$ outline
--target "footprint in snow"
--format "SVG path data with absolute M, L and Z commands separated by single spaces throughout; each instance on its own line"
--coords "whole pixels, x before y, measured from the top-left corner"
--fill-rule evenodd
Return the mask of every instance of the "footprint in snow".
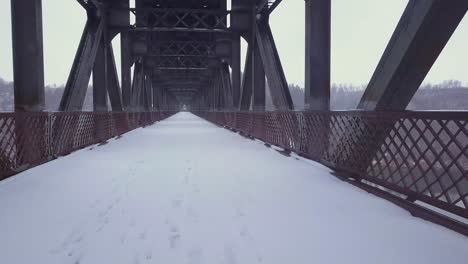
M 173 207 L 176 208 L 180 208 L 182 204 L 182 200 L 181 199 L 177 199 L 173 201 Z
M 169 243 L 171 249 L 176 249 L 178 246 L 180 239 L 181 235 L 180 237 L 179 231 L 177 227 L 178 226 L 173 226 L 170 228 Z
M 145 259 L 148 261 L 150 261 L 152 259 L 153 255 L 153 254 L 149 249 L 145 255 Z
M 224 254 L 225 260 L 227 264 L 237 264 L 237 257 L 233 249 L 232 245 L 228 244 L 225 244 L 224 250 Z
M 202 249 L 198 248 L 194 248 L 189 251 L 187 256 L 188 258 L 188 263 L 191 264 L 202 264 L 203 262 L 203 253 Z
M 139 239 L 142 240 L 146 240 L 147 234 L 146 236 L 146 232 L 142 232 L 141 234 L 140 232 Z

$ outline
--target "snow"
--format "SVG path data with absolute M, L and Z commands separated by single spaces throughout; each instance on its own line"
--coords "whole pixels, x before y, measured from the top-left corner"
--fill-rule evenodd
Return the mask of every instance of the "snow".
M 466 264 L 468 259 L 468 238 L 439 226 L 411 216 L 403 209 L 334 178 L 326 168 L 316 163 L 282 155 L 273 149 L 211 124 L 189 113 L 180 113 L 167 120 L 146 128 L 137 129 L 105 144 L 82 150 L 27 171 L 0 183 L 0 263 L 68 263 L 72 264 L 103 263 L 184 263 L 193 264 L 308 263 L 437 263 Z

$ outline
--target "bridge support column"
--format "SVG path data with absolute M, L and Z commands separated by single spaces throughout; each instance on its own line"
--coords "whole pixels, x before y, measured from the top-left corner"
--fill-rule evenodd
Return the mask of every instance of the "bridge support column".
M 108 49 L 106 45 L 105 46 L 104 33 L 101 38 L 96 57 L 94 64 L 93 73 L 93 110 L 97 112 L 102 111 L 108 111 L 107 102 L 108 80 L 108 62 L 107 64 Z
M 126 111 L 131 105 L 131 96 L 132 92 L 131 87 L 132 83 L 131 74 L 132 60 L 130 52 L 131 48 L 131 44 L 129 34 L 128 32 L 121 32 L 121 69 L 122 97 L 123 107 Z
M 94 111 L 107 111 L 108 107 L 107 103 L 109 95 L 112 111 L 122 111 L 122 101 L 119 82 L 118 81 L 117 72 L 112 45 L 104 45 L 108 42 L 103 39 L 99 47 L 94 65 L 93 74 L 93 107 Z
M 221 66 L 220 71 L 221 87 L 223 91 L 224 97 L 224 110 L 232 110 L 234 105 L 233 100 L 233 92 L 231 80 L 229 71 L 229 67 L 228 63 L 222 63 Z
M 234 106 L 238 106 L 240 101 L 241 78 L 241 44 L 240 35 L 238 34 L 233 33 L 232 40 L 232 51 L 231 58 L 232 80 L 232 88 L 233 102 Z
M 362 98 L 358 106 L 359 109 L 372 110 L 404 110 L 421 84 L 453 33 L 463 18 L 468 9 L 468 0 L 454 0 L 450 1 L 440 0 L 428 0 L 424 1 L 410 0 L 380 61 Z
M 153 107 L 153 111 L 160 111 L 161 109 L 161 88 L 156 85 L 158 84 L 153 83 L 152 86 Z
M 213 110 L 221 110 L 221 97 L 219 73 L 219 71 L 215 71 L 213 78 L 212 87 L 212 93 L 213 106 Z
M 168 94 L 166 93 L 168 93 L 167 89 L 163 89 L 161 94 L 162 98 L 161 97 L 162 101 L 161 100 L 162 104 L 162 109 L 165 110 L 169 110 L 168 98 Z
M 281 63 L 269 23 L 269 18 L 267 16 L 256 19 L 254 27 L 255 39 L 257 47 L 256 49 L 260 55 L 260 59 L 263 63 L 264 70 L 268 83 L 273 104 L 277 110 L 292 110 L 294 107 L 285 75 Z
M 253 52 L 253 60 L 252 64 L 253 72 L 252 70 L 253 82 L 253 103 L 252 110 L 261 112 L 265 111 L 266 98 L 265 83 L 265 71 L 260 54 L 259 47 L 255 44 L 255 48 Z
M 138 61 L 135 63 L 133 79 L 132 92 L 131 107 L 132 111 L 142 111 L 142 104 L 143 90 L 145 79 L 144 70 L 144 66 L 142 61 Z
M 42 111 L 45 109 L 44 88 L 44 72 L 43 49 L 42 22 L 42 9 L 41 0 L 11 0 L 13 53 L 14 73 L 14 93 L 15 111 Z
M 242 87 L 239 108 L 240 110 L 245 111 L 250 110 L 251 101 L 253 84 L 252 86 L 253 75 L 253 71 L 252 64 L 254 51 L 253 45 L 249 44 L 245 63 L 244 72 L 242 83 Z
M 88 19 L 74 60 L 70 74 L 68 78 L 59 108 L 60 111 L 81 111 L 82 109 L 89 82 L 92 71 L 105 26 L 105 20 L 100 18 L 88 17 Z
M 107 62 L 108 92 L 111 105 L 113 111 L 123 111 L 122 95 L 118 78 L 117 68 L 116 66 L 112 43 L 110 42 L 107 49 Z
M 256 43 L 253 41 L 249 43 L 248 53 L 245 66 L 243 83 L 242 84 L 242 90 L 240 106 L 240 110 L 250 110 L 251 106 L 253 111 L 265 111 L 265 72 L 260 54 L 257 47 L 255 47 Z
M 152 78 L 150 74 L 148 73 L 146 74 L 145 85 L 145 111 L 151 111 L 153 107 L 153 95 L 152 82 Z
M 306 41 L 305 46 L 305 110 L 330 110 L 330 68 L 331 64 L 330 60 L 331 56 L 331 0 L 305 0 L 305 37 Z

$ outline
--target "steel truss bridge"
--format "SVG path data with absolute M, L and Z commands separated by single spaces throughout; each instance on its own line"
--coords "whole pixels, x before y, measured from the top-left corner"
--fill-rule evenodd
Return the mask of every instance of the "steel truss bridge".
M 356 110 L 352 111 L 330 111 L 331 0 L 305 0 L 305 111 L 295 111 L 268 19 L 282 0 L 232 0 L 231 9 L 224 0 L 136 0 L 133 8 L 127 0 L 78 0 L 88 18 L 72 66 L 58 112 L 45 112 L 42 19 L 41 0 L 12 0 L 15 112 L 0 114 L 0 180 L 73 151 L 120 135 L 135 128 L 150 124 L 172 115 L 185 106 L 193 113 L 223 127 L 240 132 L 247 137 L 263 140 L 266 145 L 281 147 L 285 155 L 293 152 L 326 165 L 336 171 L 337 177 L 409 210 L 412 214 L 468 235 L 467 225 L 449 216 L 468 219 L 468 114 L 464 112 L 409 112 L 405 109 L 468 10 L 468 0 L 410 0 Z M 91 75 L 93 79 L 93 112 L 81 112 Z M 119 34 L 121 39 L 121 65 L 116 65 L 111 41 Z M 244 71 L 241 75 L 241 37 L 249 43 Z M 265 87 L 270 91 L 275 111 L 265 112 Z M 117 67 L 121 67 L 121 82 L 117 75 Z

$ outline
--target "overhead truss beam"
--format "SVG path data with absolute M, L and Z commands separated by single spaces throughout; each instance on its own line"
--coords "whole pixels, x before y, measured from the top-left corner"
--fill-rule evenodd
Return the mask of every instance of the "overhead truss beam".
M 162 30 L 167 29 L 186 29 L 193 30 L 191 29 L 214 30 L 227 30 L 227 18 L 229 14 L 229 11 L 221 11 L 198 9 L 163 8 L 130 8 L 129 11 L 136 15 L 136 22 L 133 28 L 160 29 Z

